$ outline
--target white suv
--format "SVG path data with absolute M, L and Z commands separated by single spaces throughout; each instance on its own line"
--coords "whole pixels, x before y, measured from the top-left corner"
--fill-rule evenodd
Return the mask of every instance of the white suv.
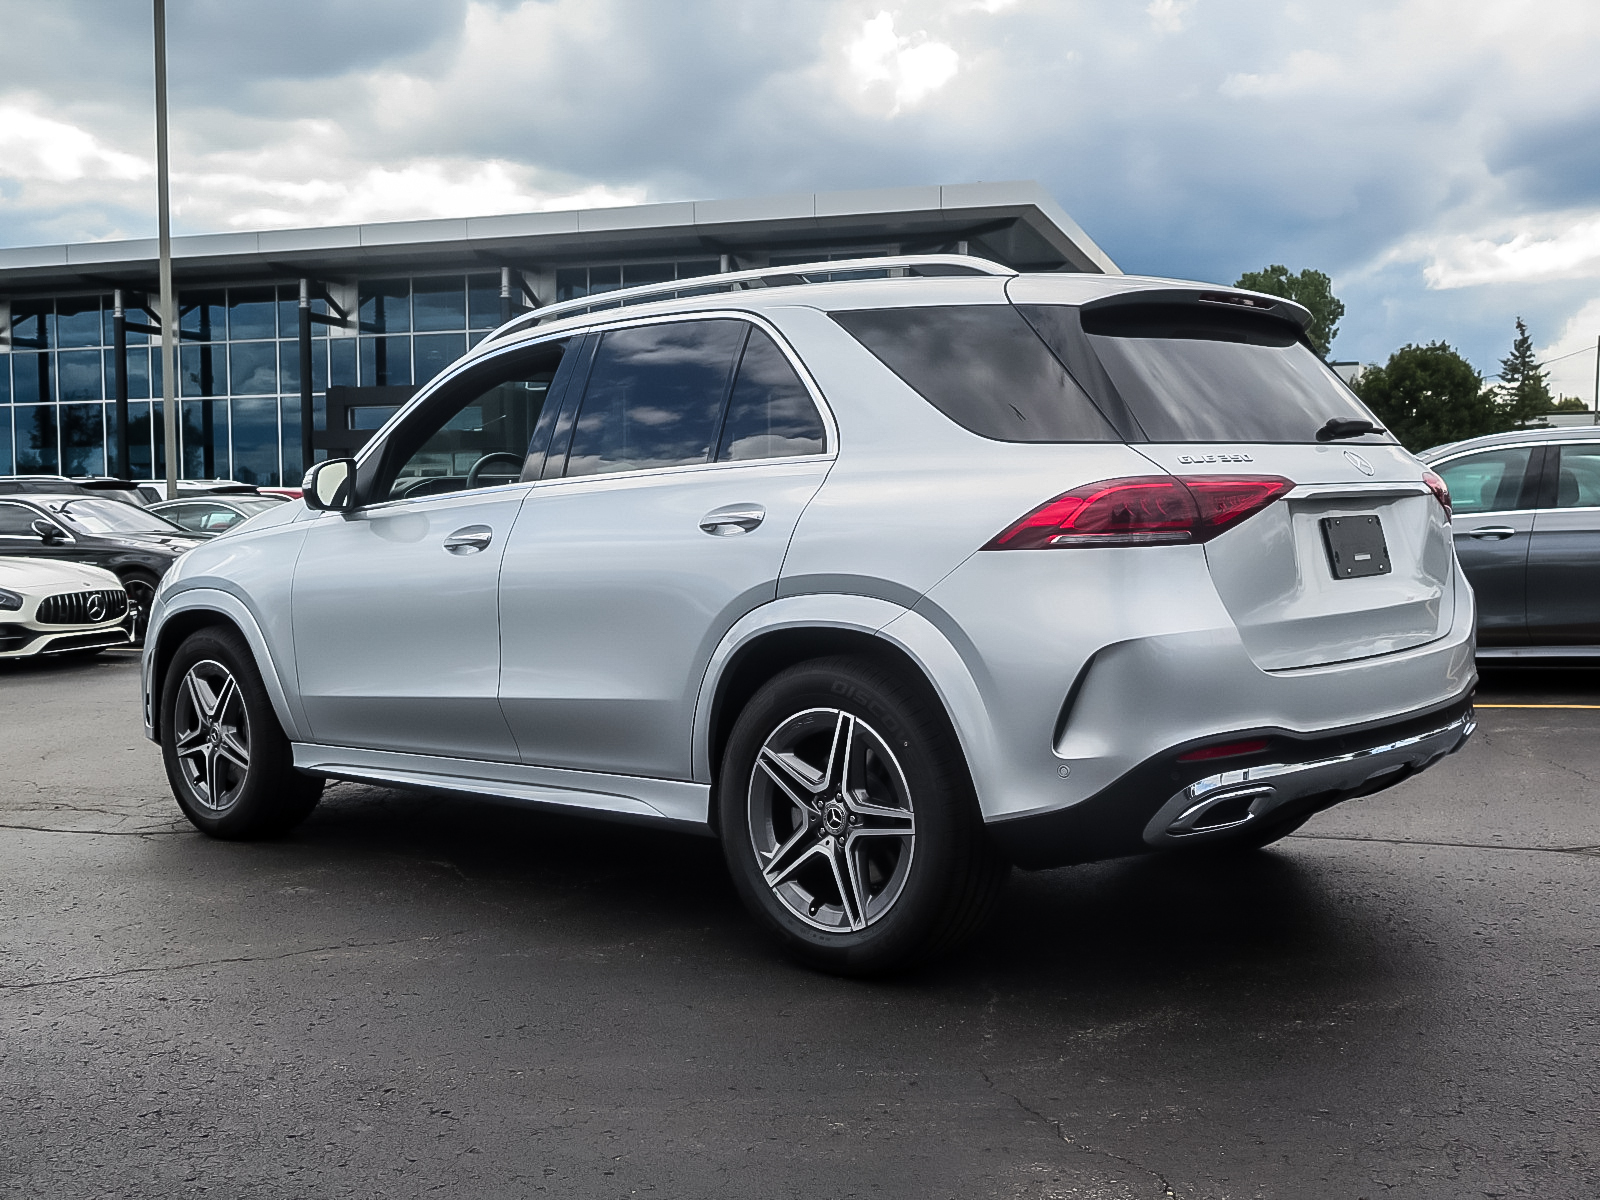
M 954 945 L 990 911 L 1010 863 L 1041 867 L 1164 849 L 1266 845 L 1330 804 L 1392 785 L 1458 747 L 1472 731 L 1473 599 L 1454 561 L 1445 488 L 1384 432 L 1304 341 L 1305 310 L 1261 294 L 1147 278 L 1020 274 L 976 258 L 934 256 L 725 274 L 689 293 L 650 287 L 542 309 L 505 325 L 397 412 L 355 459 L 321 462 L 306 478 L 306 501 L 261 514 L 182 558 L 163 580 L 144 653 L 144 711 L 185 814 L 221 838 L 278 834 L 307 816 L 326 777 L 467 793 L 697 830 L 720 838 L 735 882 L 754 914 L 806 960 L 840 972 L 890 969 Z

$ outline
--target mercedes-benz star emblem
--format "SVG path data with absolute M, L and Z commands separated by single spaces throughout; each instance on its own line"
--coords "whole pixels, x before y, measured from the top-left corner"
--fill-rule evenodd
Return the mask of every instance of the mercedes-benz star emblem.
M 1354 467 L 1367 476 L 1374 476 L 1375 470 L 1371 464 L 1363 457 L 1353 451 L 1345 450 L 1343 455 Z
M 86 612 L 90 622 L 97 623 L 104 620 L 106 615 L 105 598 L 96 592 L 88 598 Z

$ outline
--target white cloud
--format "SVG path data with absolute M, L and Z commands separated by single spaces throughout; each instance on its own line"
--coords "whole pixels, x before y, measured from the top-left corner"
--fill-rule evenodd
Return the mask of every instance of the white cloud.
M 1600 278 L 1600 210 L 1515 218 L 1494 223 L 1490 228 L 1466 233 L 1421 234 L 1407 239 L 1384 257 L 1388 262 L 1422 262 L 1424 279 L 1430 288 L 1449 289 L 1492 284 L 1546 282 L 1554 280 Z
M 947 44 L 927 40 L 925 33 L 903 37 L 895 33 L 893 14 L 881 12 L 864 23 L 858 37 L 846 47 L 846 56 L 852 73 L 863 91 L 884 83 L 892 88 L 893 114 L 915 104 L 950 81 L 959 70 L 960 58 L 956 51 Z
M 1164 33 L 1176 33 L 1182 31 L 1188 11 L 1193 7 L 1194 0 L 1151 0 L 1145 11 L 1150 19 L 1152 26 L 1158 31 Z
M 1595 388 L 1597 343 L 1600 339 L 1600 296 L 1585 304 L 1567 320 L 1559 336 L 1548 345 L 1537 349 L 1538 360 L 1548 364 L 1549 386 L 1555 395 L 1577 395 L 1593 406 Z
M 134 180 L 153 174 L 153 163 L 105 145 L 91 133 L 75 125 L 43 115 L 19 100 L 0 104 L 0 163 L 5 177 L 25 183 L 63 184 L 87 180 Z

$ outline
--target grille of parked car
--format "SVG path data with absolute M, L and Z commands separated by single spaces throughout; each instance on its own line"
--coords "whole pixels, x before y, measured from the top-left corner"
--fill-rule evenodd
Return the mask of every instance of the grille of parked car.
M 73 625 L 97 623 L 122 617 L 127 612 L 127 597 L 125 591 L 108 589 L 55 595 L 44 598 L 40 603 L 36 619 L 41 624 Z

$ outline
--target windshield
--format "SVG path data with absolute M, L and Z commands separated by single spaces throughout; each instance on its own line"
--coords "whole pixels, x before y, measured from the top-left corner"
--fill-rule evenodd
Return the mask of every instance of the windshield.
M 70 525 L 83 532 L 100 535 L 134 533 L 154 533 L 158 534 L 183 533 L 182 529 L 161 516 L 122 501 L 96 498 L 67 501 L 57 511 L 58 515 Z

